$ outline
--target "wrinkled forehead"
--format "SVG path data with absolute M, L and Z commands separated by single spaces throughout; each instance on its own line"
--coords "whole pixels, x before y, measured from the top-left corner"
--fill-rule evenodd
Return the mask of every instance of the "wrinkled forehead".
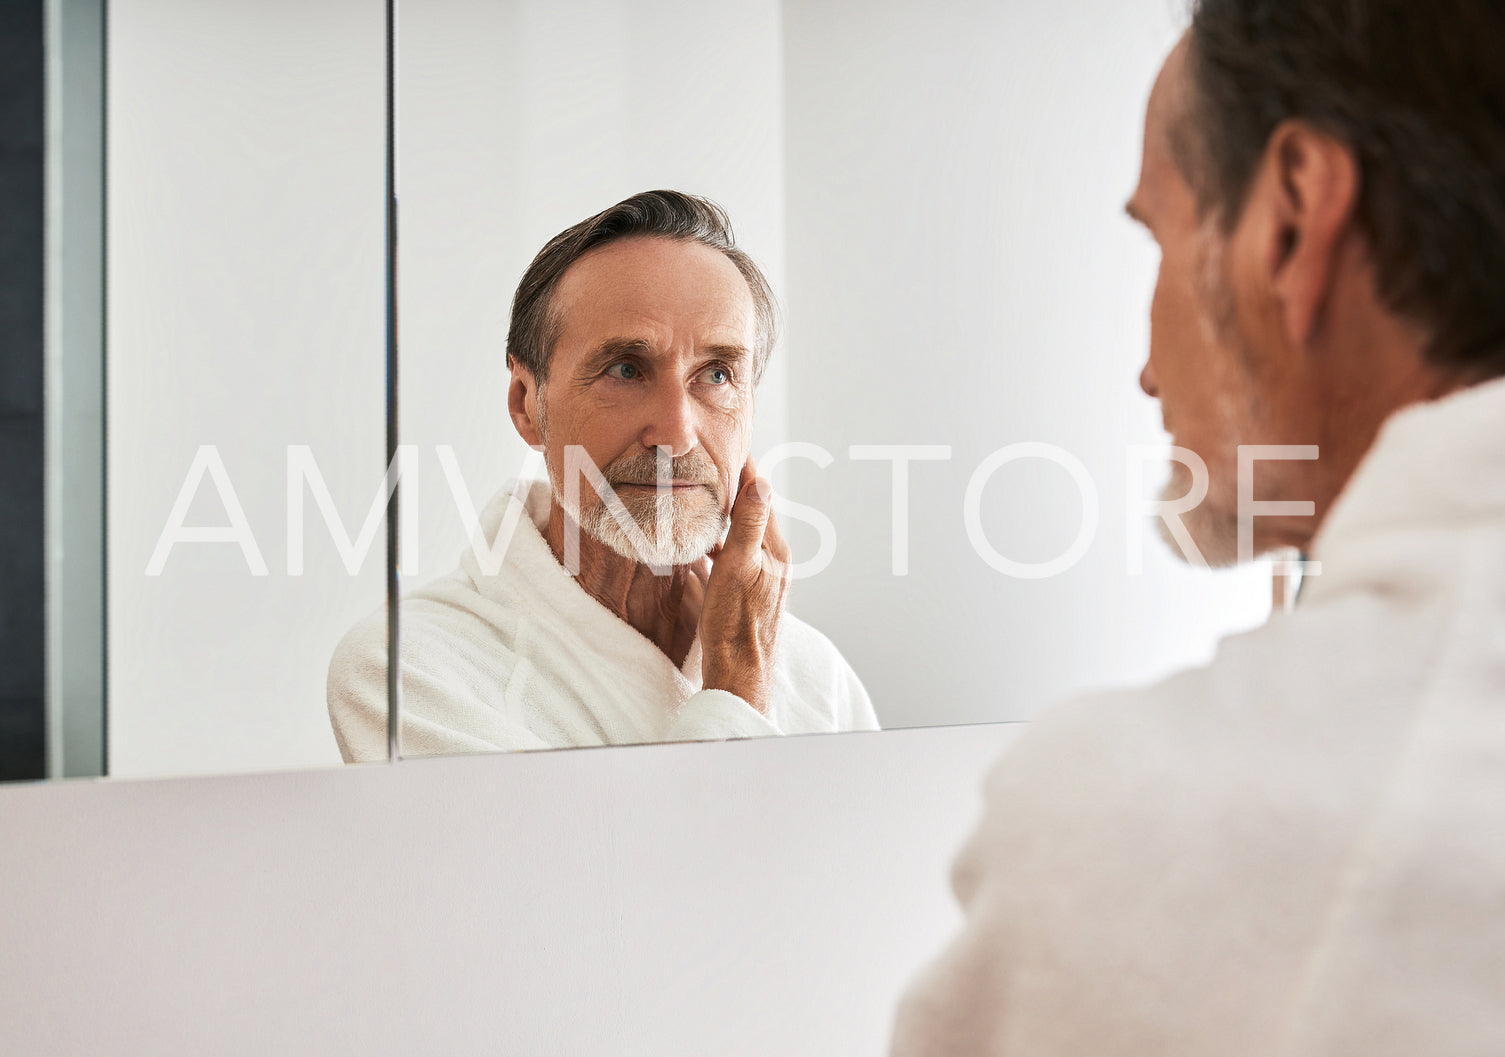
M 555 291 L 552 306 L 561 334 L 579 337 L 603 328 L 640 327 L 674 332 L 676 340 L 688 337 L 751 345 L 755 331 L 755 314 L 752 293 L 737 266 L 720 251 L 698 242 L 651 237 L 621 240 L 592 250 L 568 267 Z

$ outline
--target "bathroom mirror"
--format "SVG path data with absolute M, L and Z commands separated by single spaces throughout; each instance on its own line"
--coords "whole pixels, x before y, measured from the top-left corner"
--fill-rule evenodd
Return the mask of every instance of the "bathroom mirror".
M 48 121 L 47 448 L 47 775 L 131 777 L 236 772 L 340 764 L 324 703 L 328 659 L 345 628 L 385 598 L 386 6 L 379 0 L 331 0 L 313 5 L 200 0 L 53 0 L 47 6 Z
M 775 507 L 797 568 L 788 611 L 827 637 L 863 684 L 882 727 L 1026 719 L 1054 699 L 1098 685 L 1147 680 L 1207 657 L 1221 634 L 1262 621 L 1270 610 L 1268 569 L 1210 573 L 1181 566 L 1150 531 L 1141 503 L 1158 492 L 1166 443 L 1155 404 L 1138 392 L 1155 249 L 1119 212 L 1136 176 L 1142 101 L 1183 14 L 1164 0 L 1045 11 L 1022 3 L 867 4 L 785 0 L 684 5 L 648 0 L 489 3 L 433 0 L 398 10 L 396 102 L 400 219 L 402 581 L 410 594 L 457 568 L 485 504 L 513 479 L 542 472 L 508 417 L 505 342 L 511 295 L 533 255 L 553 235 L 637 191 L 670 187 L 717 201 L 779 300 L 781 335 L 760 383 L 748 447 L 776 487 Z M 307 9 L 218 0 L 51 1 L 48 10 L 47 775 L 149 776 L 335 764 L 342 758 L 324 707 L 326 672 L 342 634 L 385 607 L 386 381 L 385 4 L 343 0 Z M 367 679 L 385 683 L 386 656 L 365 658 Z
M 420 693 L 428 713 L 404 712 L 416 752 L 483 750 L 488 737 L 432 738 L 434 696 L 464 698 L 482 712 L 548 713 L 529 670 L 558 646 L 540 632 L 525 650 L 494 609 L 424 585 L 458 575 L 480 512 L 513 478 L 543 473 L 509 415 L 505 354 L 510 300 L 531 259 L 552 236 L 637 192 L 664 187 L 711 198 L 729 214 L 739 245 L 761 266 L 783 309 L 782 335 L 758 389 L 750 449 L 770 478 L 796 569 L 787 609 L 829 639 L 863 682 L 882 727 L 1025 720 L 1055 699 L 1098 686 L 1147 681 L 1207 658 L 1221 635 L 1262 622 L 1271 610 L 1269 566 L 1219 572 L 1184 567 L 1158 539 L 1144 508 L 1165 482 L 1167 443 L 1156 404 L 1139 390 L 1156 258 L 1153 244 L 1121 212 L 1137 176 L 1144 99 L 1185 14 L 1166 0 L 1049 6 L 1019 2 L 843 3 L 832 0 L 578 0 L 569 4 L 435 0 L 402 8 L 399 26 L 401 432 L 418 480 L 404 556 L 403 648 L 404 693 Z M 470 629 L 437 646 L 433 626 L 461 609 Z M 566 744 L 612 741 L 600 728 Z

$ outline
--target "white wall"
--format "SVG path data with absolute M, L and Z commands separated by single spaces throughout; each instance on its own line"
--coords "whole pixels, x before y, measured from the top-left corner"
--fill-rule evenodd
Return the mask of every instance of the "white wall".
M 402 393 L 401 426 L 404 441 L 421 445 L 423 463 L 418 570 L 404 569 L 409 585 L 451 571 L 467 541 L 433 446 L 452 444 L 478 507 L 522 466 L 527 450 L 506 416 L 505 342 L 511 297 L 529 261 L 552 235 L 639 191 L 665 187 L 709 196 L 728 209 L 740 244 L 760 263 L 778 295 L 785 295 L 780 5 L 776 0 L 708 0 L 690 6 L 674 0 L 513 0 L 503 3 L 429 0 L 401 7 L 399 27 Z M 783 439 L 787 415 L 785 362 L 777 357 L 759 390 L 755 453 Z
M 10 1054 L 288 1055 L 563 1054 L 866 1057 L 884 1052 L 895 997 L 957 925 L 946 866 L 975 820 L 982 771 L 1013 737 L 1013 728 L 997 726 L 702 745 L 477 757 L 236 778 L 15 785 L 0 788 L 0 1051 Z
M 354 533 L 376 492 L 383 472 L 383 7 L 380 0 L 250 3 L 239 0 L 118 0 L 109 10 L 108 269 L 108 680 L 109 772 L 118 775 L 229 771 L 339 762 L 325 712 L 324 679 L 329 656 L 345 627 L 383 602 L 383 546 L 379 535 L 358 576 L 348 576 L 310 501 L 306 575 L 287 575 L 286 446 L 310 444 L 346 525 Z M 199 445 L 216 444 L 270 573 L 254 578 L 239 547 L 225 542 L 178 545 L 158 578 L 144 572 Z M 187 524 L 226 526 L 226 510 L 206 480 Z
M 1165 442 L 1156 405 L 1138 391 L 1156 257 L 1153 244 L 1121 214 L 1137 176 L 1143 101 L 1184 17 L 1168 0 L 1074 4 L 961 0 L 922 5 L 901 1 L 786 0 L 785 13 L 787 237 L 791 437 L 819 444 L 838 456 L 827 470 L 804 464 L 791 483 L 794 496 L 830 513 L 839 535 L 835 561 L 826 572 L 795 585 L 790 607 L 831 635 L 864 678 L 886 726 L 1028 717 L 1052 700 L 1085 687 L 1149 679 L 1207 658 L 1221 634 L 1263 621 L 1270 607 L 1267 570 L 1212 574 L 1182 569 L 1150 538 L 1142 577 L 1126 573 L 1125 446 Z M 1028 582 L 995 572 L 977 555 L 964 528 L 963 501 L 969 478 L 990 453 L 1020 440 L 1053 443 L 1081 459 L 1097 485 L 1102 509 L 1095 543 L 1080 564 L 1055 578 Z M 993 547 L 1021 562 L 1043 562 L 1063 553 L 1077 535 L 1082 503 L 1065 471 L 1037 461 L 1001 469 L 985 494 L 982 519 Z M 846 458 L 849 444 L 949 444 L 954 459 L 912 467 L 910 572 L 891 575 L 890 466 Z M 816 549 L 813 531 L 794 525 L 791 542 L 807 556 Z

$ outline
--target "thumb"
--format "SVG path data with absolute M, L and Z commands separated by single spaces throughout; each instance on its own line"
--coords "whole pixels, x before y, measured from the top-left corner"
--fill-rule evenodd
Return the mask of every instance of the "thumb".
M 730 560 L 735 565 L 750 566 L 758 563 L 770 514 L 771 485 L 761 478 L 755 477 L 742 488 L 732 509 L 731 524 L 726 541 L 717 559 L 718 563 Z

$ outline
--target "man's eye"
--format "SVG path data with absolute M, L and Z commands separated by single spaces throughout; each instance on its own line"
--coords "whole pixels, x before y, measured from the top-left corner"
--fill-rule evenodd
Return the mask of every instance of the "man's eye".
M 627 362 L 615 363 L 607 369 L 606 376 L 622 380 L 634 380 L 640 377 L 640 372 L 634 364 Z
M 724 367 L 709 367 L 701 373 L 700 379 L 703 383 L 715 386 L 725 385 L 731 381 L 731 376 Z

